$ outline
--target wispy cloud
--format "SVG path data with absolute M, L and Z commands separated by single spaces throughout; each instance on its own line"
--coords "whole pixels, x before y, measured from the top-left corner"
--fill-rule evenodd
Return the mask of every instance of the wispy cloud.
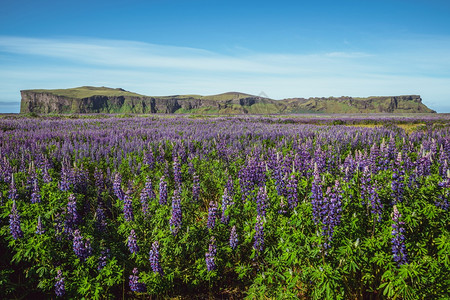
M 148 95 L 187 93 L 209 94 L 233 90 L 258 94 L 262 89 L 273 98 L 343 95 L 358 96 L 408 94 L 421 94 L 426 101 L 434 102 L 435 109 L 450 99 L 450 58 L 443 53 L 450 53 L 450 42 L 444 39 L 434 44 L 428 39 L 428 45 L 423 45 L 420 40 L 406 42 L 407 48 L 403 49 L 402 41 L 390 41 L 383 51 L 365 51 L 298 53 L 267 53 L 248 50 L 231 54 L 217 53 L 201 49 L 150 44 L 141 42 L 75 38 L 47 39 L 0 36 L 0 91 L 0 101 L 16 101 L 19 89 L 34 88 L 62 88 L 83 85 L 101 85 L 124 88 Z

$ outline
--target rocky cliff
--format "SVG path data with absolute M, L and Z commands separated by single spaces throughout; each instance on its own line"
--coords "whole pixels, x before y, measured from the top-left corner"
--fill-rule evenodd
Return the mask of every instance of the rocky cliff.
M 435 112 L 422 103 L 421 97 L 417 95 L 382 97 L 354 98 L 350 97 L 310 98 L 293 98 L 281 100 L 276 100 L 235 92 L 209 96 L 187 95 L 165 96 L 161 97 L 145 96 L 118 89 L 87 87 L 82 87 L 73 89 L 59 90 L 21 90 L 21 113 L 37 113 L 41 114 L 56 113 L 164 113 L 168 114 L 177 113 L 204 113 L 227 114 L 270 114 L 309 113 L 313 112 L 322 113 L 426 113 Z

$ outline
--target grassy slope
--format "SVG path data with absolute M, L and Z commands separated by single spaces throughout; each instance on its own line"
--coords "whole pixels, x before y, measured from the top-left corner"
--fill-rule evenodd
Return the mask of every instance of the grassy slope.
M 85 86 L 81 87 L 66 89 L 44 89 L 26 90 L 30 92 L 43 93 L 50 93 L 55 95 L 62 96 L 79 99 L 85 98 L 93 96 L 126 96 L 141 97 L 144 96 L 136 93 L 130 92 L 120 89 L 116 89 L 104 87 L 98 87 Z

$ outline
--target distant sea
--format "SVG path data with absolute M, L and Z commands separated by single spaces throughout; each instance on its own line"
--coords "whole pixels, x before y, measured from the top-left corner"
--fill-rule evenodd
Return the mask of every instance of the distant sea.
M 0 102 L 0 113 L 19 113 L 20 111 L 20 102 Z

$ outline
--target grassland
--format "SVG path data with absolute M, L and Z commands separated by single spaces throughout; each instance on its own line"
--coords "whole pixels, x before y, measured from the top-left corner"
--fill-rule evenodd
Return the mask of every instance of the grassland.
M 143 95 L 123 90 L 119 88 L 115 89 L 106 87 L 101 87 L 84 86 L 80 87 L 67 89 L 41 89 L 27 90 L 29 91 L 39 93 L 48 93 L 53 94 L 58 96 L 62 96 L 71 98 L 80 99 L 95 96 L 111 96 L 109 97 L 118 96 L 123 96 L 142 97 Z

